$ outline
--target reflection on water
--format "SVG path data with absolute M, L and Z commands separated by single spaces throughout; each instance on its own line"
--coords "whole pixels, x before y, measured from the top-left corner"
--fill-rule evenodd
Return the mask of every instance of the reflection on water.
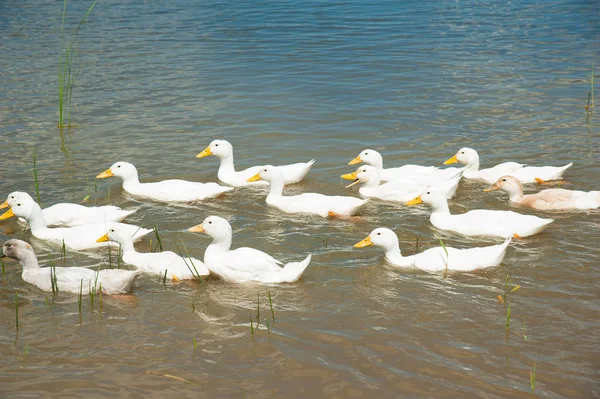
M 387 166 L 410 163 L 439 165 L 463 145 L 478 149 L 483 167 L 509 160 L 530 164 L 559 165 L 575 161 L 566 176 L 571 189 L 598 189 L 600 135 L 595 115 L 585 122 L 591 65 L 597 55 L 600 14 L 592 2 L 446 3 L 350 2 L 173 2 L 98 3 L 76 40 L 80 58 L 73 92 L 75 129 L 57 130 L 57 68 L 62 2 L 0 3 L 0 34 L 2 38 L 0 114 L 2 196 L 14 190 L 34 191 L 26 163 L 37 148 L 40 191 L 45 206 L 61 201 L 79 202 L 89 195 L 89 203 L 141 208 L 128 221 L 159 228 L 166 249 L 184 244 L 193 256 L 201 256 L 210 238 L 184 231 L 214 213 L 232 221 L 235 246 L 258 247 L 286 262 L 313 252 L 313 260 L 301 282 L 285 286 L 232 285 L 211 278 L 204 284 L 184 282 L 174 284 L 143 276 L 130 297 L 103 297 L 102 306 L 85 301 L 80 316 L 77 298 L 62 293 L 54 297 L 22 282 L 19 265 L 7 261 L 0 289 L 0 392 L 16 398 L 80 396 L 147 397 L 227 396 L 289 396 L 299 391 L 311 396 L 518 397 L 530 397 L 530 369 L 536 364 L 536 394 L 547 398 L 596 396 L 598 307 L 599 213 L 535 212 L 557 220 L 544 234 L 513 242 L 502 267 L 444 278 L 416 271 L 393 269 L 383 264 L 380 250 L 351 248 L 375 227 L 386 226 L 397 232 L 404 255 L 438 245 L 438 238 L 455 247 L 488 244 L 496 240 L 467 238 L 437 231 L 428 222 L 428 209 L 372 201 L 355 218 L 336 220 L 286 215 L 265 206 L 266 188 L 238 189 L 220 199 L 184 206 L 139 202 L 123 193 L 117 180 L 95 182 L 93 177 L 121 159 L 137 165 L 142 182 L 178 178 L 200 181 L 215 181 L 218 160 L 194 158 L 215 137 L 232 141 L 237 167 L 298 162 L 315 157 L 317 162 L 303 183 L 285 189 L 290 194 L 310 191 L 339 195 L 358 195 L 353 189 L 344 189 L 339 176 L 353 169 L 346 164 L 364 148 L 379 149 Z M 463 182 L 450 206 L 454 213 L 476 208 L 513 209 L 501 193 L 481 193 L 482 184 Z M 16 237 L 32 241 L 44 266 L 58 255 L 15 222 L 0 223 L 0 240 Z M 512 296 L 510 331 L 506 333 L 506 308 L 497 302 L 507 275 L 523 287 Z M 67 265 L 90 266 L 108 262 L 106 254 L 68 253 Z M 87 5 L 69 2 L 69 24 L 75 24 Z M 19 332 L 16 340 L 14 293 L 19 295 Z M 150 371 L 185 378 L 193 383 L 141 372 Z M 275 321 L 267 301 L 271 293 Z M 149 251 L 148 239 L 138 249 Z

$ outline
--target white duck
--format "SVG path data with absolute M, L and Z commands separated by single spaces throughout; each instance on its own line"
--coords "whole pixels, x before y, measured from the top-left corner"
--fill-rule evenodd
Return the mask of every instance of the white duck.
M 115 226 L 119 226 L 137 241 L 145 235 L 153 231 L 133 225 L 114 222 L 89 224 L 71 227 L 52 228 L 48 228 L 41 209 L 35 201 L 19 201 L 0 217 L 0 221 L 15 216 L 24 218 L 30 226 L 31 232 L 36 238 L 49 241 L 54 244 L 60 246 L 64 243 L 65 247 L 71 250 L 85 250 L 106 247 L 107 244 L 96 243 L 96 239 L 100 236 L 105 233 L 107 229 Z M 116 242 L 111 244 L 117 246 Z
M 450 214 L 447 200 L 442 192 L 433 188 L 427 188 L 417 197 L 406 204 L 413 205 L 424 203 L 430 205 L 432 209 L 430 220 L 433 225 L 442 230 L 453 231 L 468 236 L 484 235 L 488 236 L 513 237 L 517 238 L 530 236 L 540 232 L 555 220 L 551 219 L 544 219 L 536 216 L 520 214 L 512 211 L 490 210 L 472 210 L 462 214 L 454 215 Z
M 82 267 L 40 267 L 35 253 L 31 245 L 24 241 L 15 239 L 11 239 L 4 244 L 3 251 L 5 255 L 18 261 L 22 267 L 22 279 L 46 292 L 51 292 L 54 281 L 59 292 L 68 292 L 77 294 L 88 295 L 93 288 L 109 295 L 129 293 L 133 287 L 135 279 L 142 272 L 136 271 L 111 269 L 97 271 Z
M 236 171 L 234 166 L 233 147 L 227 140 L 213 140 L 210 145 L 195 157 L 202 158 L 211 155 L 217 156 L 220 160 L 220 166 L 218 170 L 218 179 L 223 182 L 232 186 L 237 187 L 253 185 L 267 185 L 267 181 L 262 181 L 248 182 L 248 179 L 258 173 L 261 166 L 254 166 L 241 171 Z M 300 182 L 310 170 L 315 161 L 315 159 L 305 163 L 298 163 L 280 166 L 277 166 L 283 173 L 285 184 L 292 184 Z
M 84 224 L 106 222 L 118 222 L 123 220 L 128 216 L 134 213 L 137 210 L 124 210 L 118 207 L 109 205 L 105 206 L 89 207 L 72 203 L 58 203 L 42 210 L 45 220 L 49 226 L 75 226 Z M 15 191 L 9 194 L 6 201 L 0 204 L 0 209 L 11 207 L 19 201 L 34 200 L 28 193 Z
M 588 192 L 582 191 L 562 189 L 546 189 L 534 194 L 523 195 L 523 184 L 518 179 L 513 176 L 506 175 L 499 178 L 494 185 L 483 190 L 486 191 L 501 190 L 508 193 L 510 201 L 519 204 L 533 208 L 543 210 L 585 210 L 600 208 L 600 191 L 592 191 Z
M 451 164 L 459 162 L 467 167 L 463 175 L 466 179 L 475 179 L 482 180 L 490 184 L 495 183 L 501 176 L 510 175 L 517 177 L 523 183 L 530 183 L 561 179 L 563 173 L 573 164 L 571 163 L 561 167 L 547 166 L 538 167 L 528 166 L 514 162 L 506 162 L 487 169 L 479 169 L 479 154 L 473 149 L 465 147 L 460 149 L 454 156 L 444 162 L 445 165 Z
M 270 192 L 266 199 L 267 204 L 271 205 L 287 213 L 306 213 L 318 215 L 323 217 L 344 216 L 350 216 L 356 213 L 359 208 L 367 202 L 366 200 L 348 196 L 329 196 L 317 193 L 304 193 L 292 196 L 282 196 L 284 185 L 282 172 L 277 168 L 270 165 L 261 167 L 259 173 L 247 180 L 252 181 L 264 180 L 270 182 Z
M 418 254 L 410 256 L 402 256 L 399 246 L 397 235 L 391 230 L 387 228 L 376 228 L 365 238 L 353 246 L 359 248 L 374 245 L 383 248 L 385 252 L 385 260 L 390 264 L 397 267 L 415 267 L 428 272 L 436 272 L 448 270 L 457 271 L 471 271 L 500 265 L 505 256 L 507 248 L 513 238 L 507 238 L 503 244 L 497 245 L 464 249 L 458 249 L 450 247 L 446 247 L 447 252 L 441 247 L 432 248 Z
M 429 180 L 434 179 L 438 180 L 443 179 L 450 179 L 459 172 L 459 168 L 450 168 L 442 169 L 432 166 L 406 165 L 399 167 L 383 169 L 383 157 L 378 151 L 371 149 L 367 149 L 362 151 L 359 155 L 347 164 L 352 165 L 362 163 L 375 167 L 379 171 L 381 180 L 386 181 L 401 180 L 419 178 L 425 178 Z
M 213 242 L 206 248 L 204 259 L 205 264 L 211 272 L 227 281 L 239 283 L 249 282 L 274 283 L 292 283 L 299 279 L 311 261 L 310 253 L 302 262 L 291 262 L 282 267 L 278 265 L 282 263 L 266 253 L 256 249 L 245 247 L 238 248 L 234 250 L 230 249 L 232 241 L 232 229 L 228 221 L 218 216 L 209 216 L 201 224 L 188 229 L 192 232 L 204 232 L 213 238 Z
M 348 188 L 356 184 L 363 183 L 358 192 L 363 196 L 369 198 L 376 198 L 387 201 L 401 202 L 405 202 L 413 198 L 421 192 L 427 186 L 432 185 L 436 187 L 444 193 L 447 198 L 452 198 L 456 191 L 463 171 L 459 170 L 451 179 L 432 179 L 418 178 L 399 180 L 394 180 L 381 185 L 380 172 L 375 167 L 367 165 L 362 165 L 355 172 L 342 175 L 342 178 L 354 181 L 350 185 L 346 186 Z
M 174 280 L 195 279 L 201 276 L 208 276 L 209 272 L 203 262 L 197 259 L 189 257 L 183 257 L 171 251 L 144 253 L 137 252 L 134 247 L 133 240 L 128 232 L 119 227 L 109 228 L 106 234 L 96 240 L 99 242 L 114 241 L 121 246 L 122 259 L 126 263 L 135 266 L 137 269 L 149 274 L 164 276 L 166 270 L 166 277 Z
M 165 180 L 157 182 L 141 183 L 138 177 L 138 172 L 134 165 L 122 161 L 114 164 L 106 171 L 96 176 L 98 178 L 106 178 L 114 176 L 119 177 L 123 180 L 123 189 L 135 197 L 162 202 L 191 202 L 217 197 L 232 189 L 232 187 L 225 187 L 213 182 L 207 183 L 194 182 L 176 179 Z

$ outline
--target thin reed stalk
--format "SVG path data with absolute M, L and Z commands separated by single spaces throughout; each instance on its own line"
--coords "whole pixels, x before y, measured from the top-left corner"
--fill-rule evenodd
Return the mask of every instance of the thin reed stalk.
M 531 389 L 532 393 L 535 393 L 535 387 L 536 369 L 536 362 L 534 361 L 532 369 L 530 371 L 530 381 Z
M 446 255 L 445 265 L 445 269 L 443 277 L 444 279 L 447 277 L 448 273 L 449 255 L 445 245 L 442 239 L 440 237 L 439 241 Z
M 82 293 L 83 283 L 83 279 L 81 279 L 80 284 L 80 288 L 78 296 L 78 307 L 79 313 L 81 316 L 82 308 Z
M 162 242 L 160 237 L 159 232 L 156 225 L 155 224 L 152 228 L 157 240 L 157 244 L 155 248 L 151 250 L 153 251 L 151 252 L 157 252 L 157 248 L 159 248 L 162 253 L 163 249 Z
M 270 308 L 273 322 L 275 321 L 274 309 L 273 308 L 272 300 L 270 291 L 268 291 L 268 296 Z
M 86 20 L 96 4 L 97 0 L 93 2 L 75 29 L 68 43 L 65 40 L 65 21 L 67 9 L 67 0 L 63 1 L 63 11 L 61 29 L 61 48 L 59 58 L 59 63 L 58 80 L 59 120 L 57 126 L 59 129 L 71 127 L 71 108 L 73 87 L 75 80 L 75 75 L 73 69 L 73 64 L 74 58 L 78 53 L 74 45 L 75 38 L 81 27 Z
M 27 162 L 24 162 L 28 170 L 28 171 L 34 182 L 34 190 L 38 204 L 42 206 L 40 194 L 39 189 L 39 183 L 37 167 L 37 147 L 34 147 L 32 154 L 32 165 L 31 170 Z
M 14 297 L 15 309 L 16 328 L 17 332 L 19 329 L 19 300 L 18 293 L 15 293 Z
M 190 271 L 196 281 L 204 283 L 204 279 L 203 278 L 199 273 L 192 259 L 189 255 L 187 248 L 183 242 L 182 240 L 182 242 L 186 253 L 184 257 L 184 255 L 179 247 L 175 241 L 175 244 L 176 248 L 179 254 Z

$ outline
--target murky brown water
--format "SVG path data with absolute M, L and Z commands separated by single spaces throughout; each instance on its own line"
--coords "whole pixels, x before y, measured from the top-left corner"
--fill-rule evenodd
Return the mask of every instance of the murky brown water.
M 45 205 L 63 201 L 79 202 L 90 192 L 98 204 L 141 207 L 129 222 L 159 228 L 166 249 L 184 242 L 192 255 L 202 257 L 209 237 L 184 231 L 211 213 L 228 218 L 234 227 L 234 246 L 254 246 L 284 260 L 298 260 L 310 251 L 314 259 L 300 282 L 284 286 L 236 285 L 221 282 L 165 284 L 142 276 L 130 298 L 103 297 L 102 306 L 85 302 L 80 316 L 76 296 L 46 294 L 22 281 L 18 264 L 8 261 L 0 287 L 0 395 L 12 398 L 81 397 L 366 397 L 499 398 L 531 397 L 530 371 L 535 363 L 537 397 L 598 397 L 600 214 L 526 212 L 557 219 L 545 233 L 513 243 L 502 266 L 481 272 L 438 276 L 384 266 L 381 250 L 352 248 L 375 227 L 388 226 L 398 233 L 404 254 L 413 254 L 418 237 L 420 250 L 438 245 L 438 237 L 454 247 L 481 245 L 499 241 L 465 238 L 435 231 L 428 222 L 428 209 L 372 201 L 355 219 L 336 220 L 286 215 L 265 207 L 266 189 L 238 189 L 227 197 L 187 207 L 137 202 L 123 194 L 116 181 L 101 181 L 94 195 L 94 176 L 121 159 L 136 164 L 142 180 L 181 178 L 200 181 L 216 180 L 217 160 L 193 158 L 214 138 L 225 137 L 234 144 L 237 167 L 318 159 L 306 180 L 286 191 L 348 194 L 338 176 L 353 170 L 345 164 L 367 146 L 382 151 L 386 165 L 440 164 L 464 145 L 478 149 L 484 166 L 510 160 L 532 164 L 576 164 L 565 174 L 570 187 L 584 190 L 599 189 L 600 134 L 595 117 L 586 123 L 585 111 L 592 60 L 598 61 L 600 14 L 595 4 L 565 1 L 560 3 L 399 5 L 395 2 L 339 4 L 202 3 L 179 0 L 166 3 L 98 3 L 77 41 L 82 60 L 74 92 L 76 129 L 61 134 L 56 128 L 56 69 L 61 3 L 0 3 L 1 68 L 0 123 L 0 196 L 17 189 L 32 192 L 33 183 L 24 164 L 37 144 L 41 195 Z M 512 209 L 502 194 L 481 192 L 483 185 L 464 181 L 450 207 L 457 212 L 475 208 Z M 14 222 L 0 224 L 0 241 L 15 237 L 34 242 L 43 265 L 58 253 L 47 249 Z M 512 297 L 510 330 L 506 333 L 506 307 L 498 302 L 507 274 L 521 287 Z M 92 265 L 108 260 L 68 252 L 67 264 Z M 275 319 L 267 332 L 268 291 L 272 297 Z M 86 5 L 76 4 L 69 11 L 74 24 Z M 15 327 L 14 293 L 19 293 L 19 332 Z M 255 320 L 260 297 L 260 324 L 251 335 L 250 316 Z M 150 250 L 148 239 L 138 249 Z

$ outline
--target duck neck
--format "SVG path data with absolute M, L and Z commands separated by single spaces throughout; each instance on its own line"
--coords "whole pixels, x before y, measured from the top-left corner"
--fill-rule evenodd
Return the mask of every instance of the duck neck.
M 234 158 L 232 153 L 229 154 L 225 156 L 221 157 L 220 158 L 220 162 L 219 173 L 230 173 L 235 172 L 234 163 Z
M 27 217 L 25 217 L 33 234 L 38 235 L 44 231 L 48 230 L 47 224 L 44 217 L 41 209 L 37 203 L 36 203 L 31 214 Z
M 136 253 L 137 253 L 134 247 L 133 241 L 131 240 L 127 240 L 129 241 L 118 243 L 120 244 L 121 252 L 122 256 L 132 255 Z
M 136 170 L 131 173 L 132 174 L 125 176 L 127 177 L 123 177 L 123 187 L 131 187 L 139 185 L 140 183 L 137 170 Z
M 463 176 L 467 178 L 474 177 L 477 173 L 479 170 L 480 165 L 479 163 L 479 159 L 478 159 L 472 163 L 468 164 L 465 165 L 465 170 L 464 168 Z
M 507 192 L 509 197 L 510 201 L 515 202 L 520 202 L 522 201 L 524 196 L 523 193 L 523 189 L 522 184 L 521 186 L 513 189 Z
M 432 206 L 432 214 L 440 214 L 449 215 L 450 213 L 448 204 L 447 200 L 443 199 L 445 200 L 440 200 L 430 206 Z
M 380 173 L 376 173 L 372 175 L 368 181 L 364 182 L 363 187 L 374 188 L 378 187 L 381 183 Z
M 227 236 L 223 236 L 215 238 L 213 236 L 213 242 L 209 245 L 221 251 L 227 251 L 230 249 L 232 242 L 232 235 L 230 234 Z
M 378 157 L 378 158 L 374 160 L 369 164 L 379 170 L 383 170 L 383 161 L 382 157 Z
M 277 197 L 281 197 L 284 188 L 284 184 L 283 179 L 275 179 L 270 182 L 270 189 L 269 194 L 267 198 L 267 200 Z
M 396 243 L 385 248 L 385 259 L 389 261 L 390 263 L 395 264 L 400 264 L 403 262 L 403 258 L 404 258 L 401 254 L 400 247 L 399 249 L 399 245 L 396 241 Z
M 33 251 L 27 251 L 24 256 L 19 259 L 18 260 L 21 266 L 22 266 L 23 272 L 34 269 L 38 269 L 40 268 L 38 262 L 37 257 Z

